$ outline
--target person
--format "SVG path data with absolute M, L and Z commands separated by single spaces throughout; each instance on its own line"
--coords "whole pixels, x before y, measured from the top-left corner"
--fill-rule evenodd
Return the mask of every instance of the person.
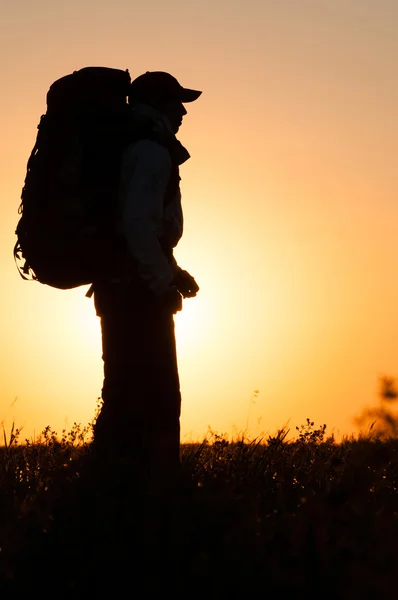
M 195 280 L 188 272 L 177 265 L 173 251 L 183 233 L 183 215 L 181 201 L 179 166 L 189 158 L 189 153 L 175 137 L 187 112 L 185 104 L 196 100 L 201 95 L 200 91 L 182 87 L 176 78 L 166 72 L 146 72 L 131 83 L 129 101 L 135 134 L 124 152 L 120 176 L 119 203 L 120 228 L 129 254 L 129 266 L 123 276 L 93 284 L 95 310 L 101 321 L 104 380 L 102 391 L 102 406 L 94 427 L 93 448 L 104 460 L 117 457 L 135 461 L 143 472 L 169 472 L 178 468 L 180 459 L 180 419 L 181 401 L 174 326 L 174 315 L 182 309 L 182 298 L 194 297 L 200 289 Z

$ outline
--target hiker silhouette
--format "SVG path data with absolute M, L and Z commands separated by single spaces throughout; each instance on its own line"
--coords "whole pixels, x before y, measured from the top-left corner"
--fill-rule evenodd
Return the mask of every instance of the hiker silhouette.
M 197 99 L 202 92 L 185 88 L 170 74 L 163 72 L 147 72 L 134 80 L 130 86 L 129 105 L 136 135 L 124 152 L 121 166 L 119 196 L 119 221 L 130 259 L 123 275 L 94 282 L 92 287 L 96 312 L 101 321 L 104 374 L 101 410 L 94 426 L 93 455 L 113 462 L 117 458 L 134 461 L 143 472 L 169 473 L 178 470 L 180 446 L 180 419 L 181 401 L 174 326 L 174 315 L 182 309 L 182 299 L 195 296 L 199 288 L 192 276 L 177 265 L 172 252 L 183 234 L 183 215 L 181 201 L 179 166 L 189 158 L 189 153 L 175 137 L 187 112 L 184 105 Z

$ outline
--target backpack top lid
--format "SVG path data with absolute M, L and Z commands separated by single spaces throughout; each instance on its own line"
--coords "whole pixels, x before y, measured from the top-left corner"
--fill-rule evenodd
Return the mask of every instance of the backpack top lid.
M 53 113 L 67 112 L 80 109 L 86 106 L 95 105 L 116 111 L 121 110 L 126 106 L 131 80 L 128 70 L 124 71 L 107 67 L 85 67 L 57 80 L 51 85 L 47 94 L 47 111 Z

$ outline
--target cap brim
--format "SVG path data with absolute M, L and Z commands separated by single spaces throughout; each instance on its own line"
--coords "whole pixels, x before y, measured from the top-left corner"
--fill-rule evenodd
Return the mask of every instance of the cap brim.
M 182 103 L 185 103 L 195 101 L 202 93 L 202 91 L 193 90 L 185 88 L 182 89 L 181 97 L 180 99 Z

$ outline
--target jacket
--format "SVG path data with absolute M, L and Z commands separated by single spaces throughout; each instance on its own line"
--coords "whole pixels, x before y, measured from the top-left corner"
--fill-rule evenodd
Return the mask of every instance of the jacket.
M 94 297 L 97 313 L 104 312 L 110 304 L 119 306 L 120 311 L 149 301 L 153 295 L 160 296 L 168 290 L 176 274 L 178 267 L 173 255 L 173 250 L 178 243 L 183 233 L 183 215 L 181 200 L 179 166 L 189 158 L 189 154 L 176 138 L 166 118 L 152 108 L 145 105 L 137 105 L 133 113 L 141 130 L 149 133 L 140 135 L 126 147 L 122 160 L 118 198 L 119 204 L 119 223 L 120 231 L 125 240 L 134 267 L 121 279 L 117 277 L 109 281 L 94 285 Z

